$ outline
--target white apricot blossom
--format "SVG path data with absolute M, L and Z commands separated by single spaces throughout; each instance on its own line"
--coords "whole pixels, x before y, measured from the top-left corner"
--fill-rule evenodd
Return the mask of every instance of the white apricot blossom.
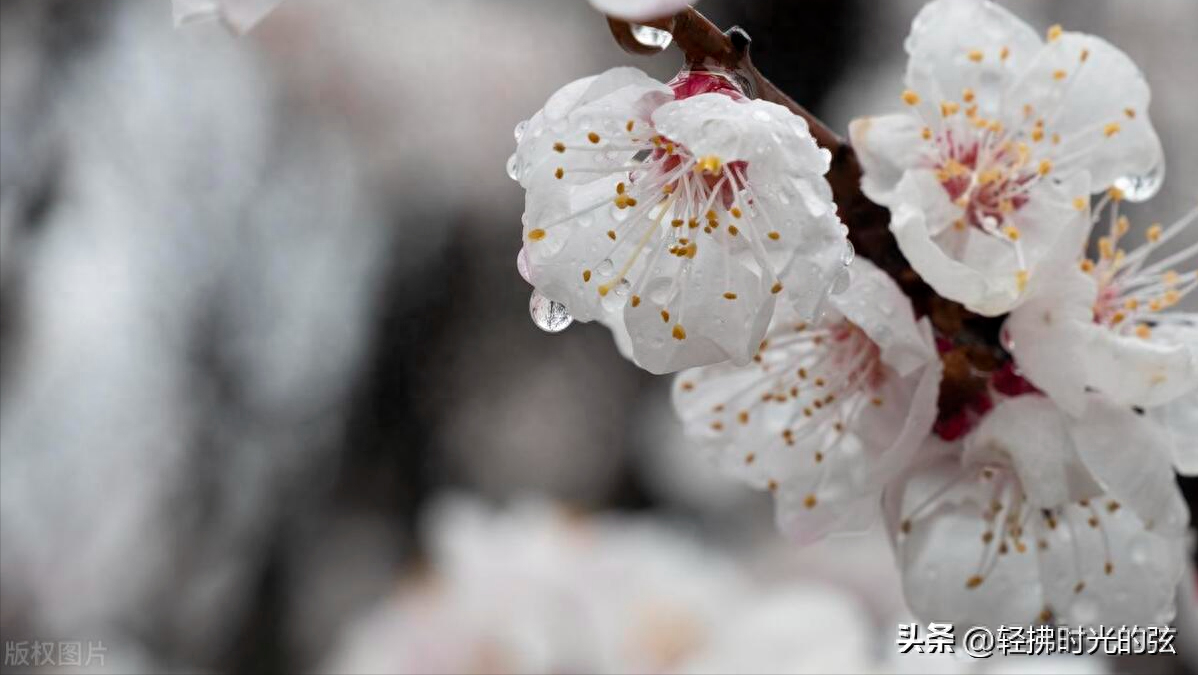
M 249 31 L 277 6 L 283 0 L 172 0 L 174 22 L 177 27 L 199 21 L 218 20 L 235 33 L 243 34 Z
M 1074 415 L 1084 408 L 1087 388 L 1099 391 L 1117 403 L 1147 408 L 1167 404 L 1198 388 L 1198 313 L 1180 310 L 1178 304 L 1198 286 L 1198 244 L 1191 244 L 1169 254 L 1160 254 L 1198 220 L 1198 208 L 1167 228 L 1156 223 L 1146 230 L 1142 244 L 1125 250 L 1121 245 L 1132 227 L 1126 217 L 1118 215 L 1118 202 L 1111 208 L 1108 232 L 1098 240 L 1098 256 L 1052 273 L 1030 293 L 1028 301 L 1012 313 L 1004 325 L 1004 338 L 1026 377 Z
M 695 3 L 689 0 L 589 0 L 590 4 L 598 11 L 609 16 L 630 21 L 642 21 L 671 16 Z
M 982 625 L 1045 623 L 1165 625 L 1173 618 L 1175 590 L 1186 566 L 1186 533 L 1189 515 L 1171 469 L 1167 439 L 1157 424 L 1128 408 L 1091 394 L 1080 417 L 1067 415 L 1041 394 L 1029 394 L 1001 400 L 964 441 L 928 449 L 924 461 L 887 489 L 887 517 L 909 607 L 922 619 Z
M 935 0 L 921 10 L 905 43 L 909 58 L 902 97 L 906 112 L 854 120 L 850 127 L 851 140 L 864 169 L 862 189 L 869 198 L 891 209 L 891 228 L 911 266 L 942 296 L 960 302 L 976 313 L 992 316 L 1008 312 L 1022 300 L 1028 282 L 1060 251 L 1071 257 L 1086 240 L 1088 195 L 1116 185 L 1131 190 L 1141 199 L 1156 189 L 1163 172 L 1161 144 L 1148 118 L 1149 88 L 1137 66 L 1123 53 L 1101 38 L 1051 27 L 1045 41 L 1013 14 L 989 0 Z
M 847 242 L 825 178 L 831 154 L 815 145 L 804 120 L 777 104 L 744 98 L 731 81 L 714 72 L 686 73 L 671 88 L 632 68 L 618 68 L 569 84 L 551 97 L 544 108 L 518 130 L 518 148 L 508 168 L 526 189 L 523 237 L 530 281 L 542 295 L 565 306 L 575 319 L 625 325 L 634 360 L 647 371 L 661 373 L 728 360 L 743 364 L 751 359 L 773 315 L 776 300 L 789 284 L 826 289 L 842 269 Z M 795 260 L 803 260 L 804 275 L 790 273 Z
M 794 539 L 805 544 L 832 532 L 865 529 L 875 518 L 883 485 L 903 470 L 917 448 L 924 442 L 935 419 L 941 367 L 927 318 L 917 322 L 909 301 L 891 278 L 864 259 L 853 263 L 853 280 L 845 294 L 830 296 L 830 309 L 818 323 L 809 326 L 790 305 L 781 306 L 751 365 L 720 364 L 686 371 L 677 376 L 673 396 L 675 408 L 691 438 L 712 455 L 722 469 L 756 487 L 774 492 L 779 526 Z

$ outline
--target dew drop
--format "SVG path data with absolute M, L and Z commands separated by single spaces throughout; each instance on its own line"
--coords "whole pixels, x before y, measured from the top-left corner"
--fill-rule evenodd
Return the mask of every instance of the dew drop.
M 528 125 L 528 121 L 524 120 L 519 122 L 515 127 L 513 132 L 515 140 L 518 144 L 523 138 Z
M 596 266 L 596 272 L 601 276 L 606 277 L 611 275 L 614 271 L 614 265 L 611 259 L 605 259 Z
M 1144 174 L 1117 178 L 1114 182 L 1114 186 L 1123 192 L 1124 198 L 1131 202 L 1143 202 L 1156 195 L 1163 184 L 1165 173 L 1164 161 L 1158 163 L 1156 167 Z
M 844 250 L 842 251 L 841 262 L 846 268 L 851 265 L 855 258 L 855 250 L 851 242 L 846 241 Z
M 530 296 L 529 307 L 530 315 L 535 325 L 543 331 L 550 333 L 558 333 L 565 329 L 573 322 L 573 318 L 564 304 L 551 300 L 543 295 L 538 290 L 534 290 Z
M 518 182 L 520 179 L 520 173 L 518 169 L 518 161 L 517 156 L 514 152 L 509 158 L 506 165 L 507 175 L 513 180 Z
M 620 297 L 627 297 L 630 291 L 630 284 L 627 279 L 621 279 L 615 286 L 613 290 L 616 295 Z
M 516 263 L 518 272 L 526 282 L 531 283 L 530 275 L 526 253 L 526 249 L 522 247 L 517 256 Z
M 633 24 L 631 28 L 631 33 L 634 39 L 643 46 L 665 50 L 672 42 L 672 36 L 669 32 L 648 26 L 637 24 Z

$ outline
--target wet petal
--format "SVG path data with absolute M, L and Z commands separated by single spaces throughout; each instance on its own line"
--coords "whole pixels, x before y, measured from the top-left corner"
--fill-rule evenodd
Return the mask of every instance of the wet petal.
M 894 191 L 906 171 L 920 166 L 926 149 L 925 142 L 921 135 L 922 123 L 911 114 L 901 113 L 856 119 L 850 123 L 849 130 L 852 145 L 864 171 L 861 186 L 865 195 L 878 204 L 889 206 L 894 203 Z
M 631 21 L 644 21 L 671 16 L 693 4 L 693 1 L 685 0 L 589 0 L 590 4 L 598 11 L 606 15 Z

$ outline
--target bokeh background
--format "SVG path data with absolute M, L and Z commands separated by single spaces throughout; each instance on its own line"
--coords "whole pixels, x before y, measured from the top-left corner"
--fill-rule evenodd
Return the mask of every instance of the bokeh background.
M 241 39 L 213 23 L 175 29 L 165 0 L 1 0 L 0 21 L 0 623 L 4 640 L 104 640 L 109 672 L 503 670 L 531 665 L 488 631 L 528 598 L 515 592 L 504 606 L 478 607 L 478 596 L 509 584 L 487 565 L 509 564 L 533 587 L 561 573 L 573 585 L 602 587 L 586 559 L 625 560 L 629 576 L 660 567 L 660 583 L 642 580 L 649 594 L 683 580 L 698 598 L 792 597 L 771 590 L 803 585 L 794 602 L 764 617 L 680 604 L 707 622 L 678 643 L 678 622 L 654 623 L 651 645 L 615 649 L 600 660 L 528 646 L 557 670 L 908 670 L 928 668 L 894 657 L 895 623 L 904 616 L 895 573 L 880 532 L 798 551 L 774 537 L 769 500 L 722 479 L 686 446 L 670 416 L 667 378 L 651 378 L 620 358 L 605 328 L 579 324 L 556 336 L 539 332 L 528 319 L 529 289 L 516 272 L 523 193 L 504 173 L 514 127 L 566 81 L 629 63 L 666 79 L 681 65 L 676 54 L 632 58 L 616 48 L 602 19 L 580 0 L 289 1 Z M 792 96 L 842 131 L 853 116 L 894 110 L 905 60 L 900 49 L 918 0 L 704 0 L 699 7 L 719 24 L 746 27 L 758 66 Z M 1153 85 L 1152 117 L 1167 149 L 1168 177 L 1159 198 L 1129 211 L 1137 223 L 1175 220 L 1197 200 L 1198 4 L 1190 0 L 1027 0 L 1005 3 L 1040 28 L 1053 23 L 1106 36 L 1137 60 Z M 1041 664 L 1047 669 L 1186 671 L 1185 658 Z M 603 614 L 640 635 L 642 612 L 622 605 Z M 1178 650 L 1198 650 L 1198 622 L 1181 617 Z M 545 547 L 548 573 L 529 572 L 520 561 Z M 741 639 L 756 625 L 776 627 L 773 638 Z M 949 660 L 943 671 L 991 665 Z M 566 651 L 590 638 L 562 638 Z

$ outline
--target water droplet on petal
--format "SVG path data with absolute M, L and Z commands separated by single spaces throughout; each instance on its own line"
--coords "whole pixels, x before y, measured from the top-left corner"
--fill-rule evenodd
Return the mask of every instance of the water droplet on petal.
M 1163 161 L 1146 173 L 1141 175 L 1120 177 L 1114 181 L 1114 186 L 1123 192 L 1124 198 L 1131 202 L 1144 202 L 1158 193 L 1163 183 L 1165 175 L 1165 166 Z
M 518 169 L 518 161 L 517 156 L 514 152 L 509 158 L 506 165 L 507 175 L 513 180 L 518 182 L 520 179 L 520 173 Z
M 519 143 L 523 138 L 529 122 L 525 120 L 521 121 L 515 126 L 513 134 L 516 142 Z
M 534 290 L 530 296 L 529 307 L 530 315 L 535 325 L 542 330 L 548 333 L 558 333 L 565 329 L 573 322 L 573 318 L 564 304 L 551 300 L 543 295 L 538 290 Z
M 596 272 L 600 275 L 605 277 L 611 275 L 614 271 L 614 265 L 611 259 L 605 259 L 596 266 Z
M 841 262 L 846 268 L 851 265 L 855 258 L 855 249 L 851 242 L 846 241 L 844 250 L 842 251 Z
M 631 27 L 631 33 L 634 39 L 639 43 L 645 46 L 660 49 L 664 49 L 670 45 L 672 41 L 672 36 L 669 32 L 648 26 L 636 24 Z
M 531 283 L 530 275 L 526 252 L 526 250 L 523 246 L 518 253 L 516 263 L 518 271 L 521 276 L 526 282 Z
M 614 288 L 614 293 L 620 297 L 627 297 L 630 291 L 630 284 L 627 279 L 621 279 Z

